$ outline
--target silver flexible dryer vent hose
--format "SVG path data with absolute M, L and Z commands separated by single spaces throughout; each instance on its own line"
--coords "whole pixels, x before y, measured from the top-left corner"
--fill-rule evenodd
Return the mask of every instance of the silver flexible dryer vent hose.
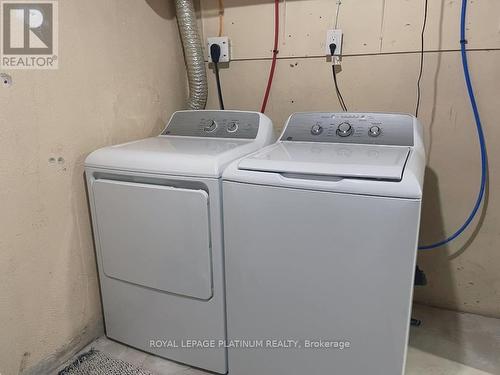
M 189 85 L 189 97 L 186 108 L 195 110 L 200 109 L 204 109 L 206 104 L 208 91 L 207 84 L 207 78 L 201 40 L 198 31 L 196 16 L 193 0 L 175 0 L 178 25 L 184 51 Z

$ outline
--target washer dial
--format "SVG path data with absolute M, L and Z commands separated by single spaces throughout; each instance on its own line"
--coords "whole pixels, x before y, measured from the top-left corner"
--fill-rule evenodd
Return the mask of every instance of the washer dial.
M 378 126 L 371 126 L 368 132 L 369 136 L 374 137 L 378 137 L 381 133 L 381 128 Z
M 341 137 L 346 137 L 350 136 L 353 132 L 353 129 L 351 125 L 347 122 L 342 122 L 344 123 L 339 124 L 337 130 L 337 135 L 339 135 Z
M 323 128 L 320 124 L 316 124 L 312 126 L 311 130 L 311 134 L 315 135 L 319 135 L 323 132 Z

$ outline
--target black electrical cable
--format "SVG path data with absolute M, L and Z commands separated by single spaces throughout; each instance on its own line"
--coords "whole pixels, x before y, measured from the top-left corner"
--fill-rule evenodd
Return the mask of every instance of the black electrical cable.
M 342 95 L 338 84 L 336 72 L 335 67 L 335 65 L 332 65 L 332 71 L 336 94 L 338 98 L 341 107 L 343 111 L 347 112 L 348 110 Z M 336 48 L 336 44 L 332 43 L 329 47 L 332 58 L 332 59 L 336 58 L 334 56 Z
M 221 84 L 220 80 L 218 63 L 215 63 L 214 66 L 216 79 L 218 95 L 220 108 L 222 110 L 224 110 L 223 94 L 222 93 Z
M 421 44 L 420 63 L 420 67 L 419 74 L 417 82 L 417 99 L 415 112 L 415 116 L 418 117 L 421 98 L 421 86 L 420 86 L 423 73 L 424 61 L 424 36 L 426 28 L 428 11 L 428 0 L 425 0 L 424 12 L 424 16 L 421 34 Z
M 347 107 L 344 100 L 339 88 L 337 78 L 335 69 L 335 65 L 332 65 L 332 69 L 334 82 L 336 93 L 340 104 L 343 111 L 347 112 Z
M 217 87 L 220 109 L 224 111 L 224 106 L 223 97 L 220 78 L 219 71 L 219 63 L 221 52 L 221 47 L 217 44 L 213 43 L 215 44 L 211 44 L 210 49 L 211 58 L 214 66 L 214 69 Z

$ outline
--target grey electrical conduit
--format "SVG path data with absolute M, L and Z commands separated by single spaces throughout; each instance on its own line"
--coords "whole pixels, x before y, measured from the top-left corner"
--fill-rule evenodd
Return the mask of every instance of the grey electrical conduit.
M 175 0 L 177 19 L 180 35 L 183 46 L 189 85 L 189 96 L 187 104 L 187 108 L 192 110 L 205 109 L 208 93 L 207 78 L 201 40 L 198 30 L 196 15 L 194 7 L 193 0 Z

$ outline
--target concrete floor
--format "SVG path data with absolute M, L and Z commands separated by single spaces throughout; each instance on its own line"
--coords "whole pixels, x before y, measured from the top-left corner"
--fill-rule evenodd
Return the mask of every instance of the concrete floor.
M 406 375 L 463 375 L 500 374 L 500 319 L 487 318 L 470 314 L 464 314 L 421 306 L 415 306 L 413 316 L 424 321 L 420 327 L 412 327 L 407 362 Z M 92 347 L 105 353 L 112 357 L 126 361 L 135 365 L 139 365 L 158 375 L 202 375 L 207 373 L 144 353 L 108 339 L 102 336 L 82 350 L 83 353 Z

